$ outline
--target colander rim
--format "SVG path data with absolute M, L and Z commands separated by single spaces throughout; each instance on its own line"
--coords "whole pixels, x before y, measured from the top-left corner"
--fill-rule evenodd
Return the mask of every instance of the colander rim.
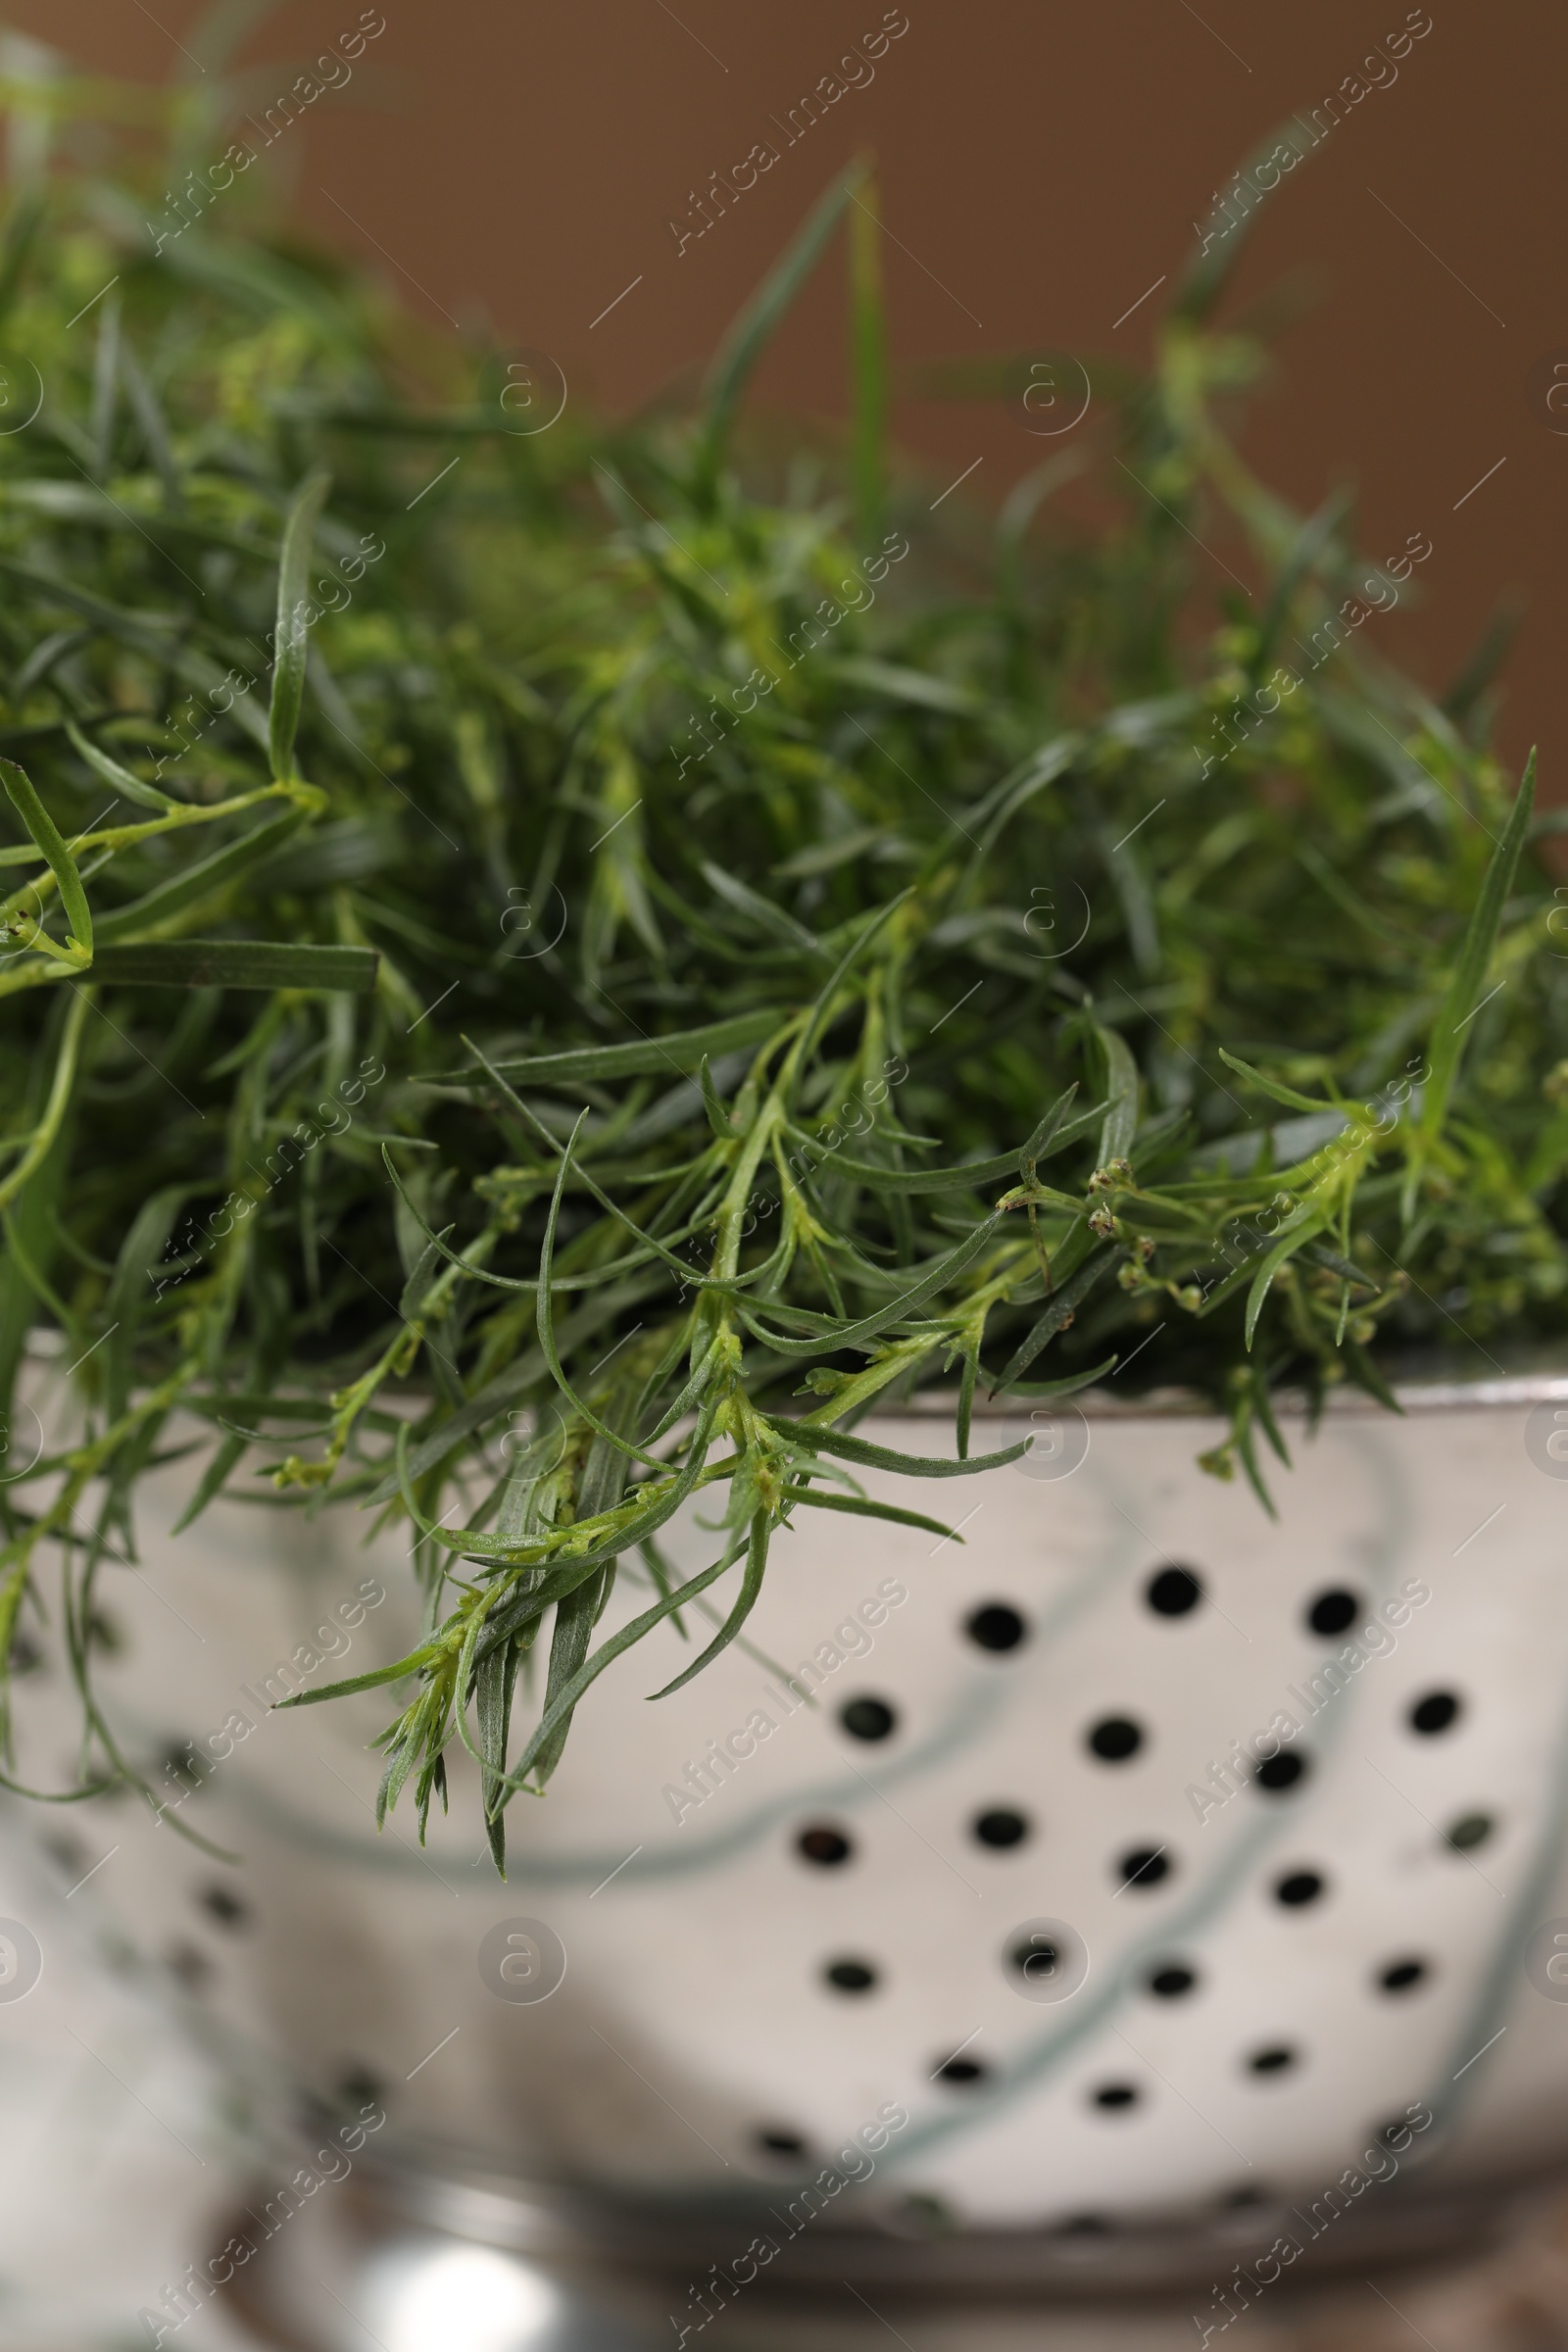
M 1392 1391 L 1404 1413 L 1512 1409 L 1568 1401 L 1568 1370 L 1500 1371 L 1485 1377 L 1466 1378 L 1441 1372 L 1392 1379 Z M 1124 1398 L 1099 1383 L 1062 1401 L 1061 1410 L 1076 1407 L 1089 1417 L 1124 1420 L 1182 1418 L 1214 1422 L 1223 1418 L 1215 1400 L 1196 1390 L 1177 1386 L 1154 1389 Z M 952 1419 L 959 1394 L 956 1386 L 943 1384 L 872 1412 L 866 1420 Z M 1322 1409 L 1332 1416 L 1383 1414 L 1389 1409 L 1377 1397 L 1348 1383 L 1329 1392 Z M 1024 1399 L 975 1396 L 975 1417 L 1028 1423 L 1037 1407 Z M 1313 1408 L 1304 1391 L 1277 1391 L 1272 1401 L 1278 1417 L 1305 1421 Z

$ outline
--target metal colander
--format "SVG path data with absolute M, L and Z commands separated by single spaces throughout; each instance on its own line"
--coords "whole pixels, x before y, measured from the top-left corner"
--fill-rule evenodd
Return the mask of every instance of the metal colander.
M 539 2181 L 711 2267 L 740 2255 L 754 2227 L 844 2264 L 850 2238 L 904 2273 L 963 2269 L 965 2246 L 1010 2247 L 1030 2277 L 1088 2276 L 1107 2244 L 1119 2278 L 1235 2245 L 1250 2232 L 1348 2247 L 1370 2229 L 1447 2231 L 1455 2206 L 1568 2155 L 1568 1608 L 1564 1607 L 1568 1382 L 1499 1381 L 1488 1389 L 1409 1391 L 1405 1418 L 1352 1406 L 1285 1425 L 1296 1466 L 1273 1477 L 1281 1517 L 1195 1467 L 1220 1430 L 1186 1413 L 1060 1410 L 1015 1466 L 951 1484 L 864 1473 L 864 1490 L 958 1527 L 962 1541 L 822 1510 L 780 1542 L 746 1641 L 667 1701 L 642 1703 L 711 1631 L 665 1628 L 594 1686 L 547 1799 L 514 1802 L 509 1884 L 491 1875 L 467 1758 L 422 1854 L 404 1816 L 378 1837 L 371 1814 L 383 1695 L 269 1715 L 263 1701 L 391 1658 L 416 1630 L 398 1545 L 351 1550 L 341 1523 L 220 1509 L 104 1588 L 121 1647 L 102 1674 L 107 1705 L 181 1818 L 245 1858 L 225 1867 L 130 1805 L 25 1820 L 74 1877 L 117 1844 L 78 1899 L 182 1981 L 236 2082 L 318 2119 L 385 2115 L 356 2155 L 433 2181 Z M 37 1683 L 28 1717 L 37 1770 L 66 1762 L 66 1694 Z M 918 1414 L 865 1432 L 910 1451 L 950 1453 L 951 1423 Z M 689 1523 L 669 1546 L 679 1564 L 702 1566 L 715 1539 Z M 977 1423 L 977 1446 L 1013 1442 L 1030 1424 Z M 612 1608 L 630 1616 L 648 1600 L 626 1578 Z

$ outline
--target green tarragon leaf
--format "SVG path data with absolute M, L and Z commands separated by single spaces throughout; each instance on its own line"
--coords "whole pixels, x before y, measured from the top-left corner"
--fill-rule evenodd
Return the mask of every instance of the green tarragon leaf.
M 269 740 L 273 779 L 285 783 L 295 775 L 294 749 L 303 699 L 308 651 L 307 583 L 315 528 L 330 484 L 330 474 L 318 470 L 307 479 L 296 498 L 285 524 L 279 566 L 272 686 L 269 716 Z
M 368 995 L 375 990 L 379 958 L 373 950 L 359 947 L 280 942 L 195 939 L 108 946 L 100 951 L 93 967 L 97 977 L 124 985 L 192 988 L 213 987 L 271 992 L 281 988 Z
M 68 924 L 67 952 L 70 959 L 84 967 L 92 961 L 94 943 L 92 918 L 74 857 L 24 771 L 14 762 L 0 757 L 0 777 L 12 802 L 55 875 Z

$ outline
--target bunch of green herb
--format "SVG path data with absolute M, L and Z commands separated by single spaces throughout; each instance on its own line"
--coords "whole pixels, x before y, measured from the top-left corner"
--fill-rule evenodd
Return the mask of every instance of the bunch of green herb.
M 709 1625 L 673 1690 L 738 1636 L 778 1535 L 821 1508 L 943 1527 L 862 1494 L 864 1467 L 947 1478 L 1017 1459 L 1025 1440 L 973 1453 L 974 1398 L 1050 1399 L 1115 1373 L 1207 1392 L 1231 1432 L 1204 1466 L 1262 1486 L 1258 1439 L 1284 1458 L 1270 1393 L 1384 1383 L 1389 1348 L 1551 1335 L 1564 1290 L 1564 968 L 1530 807 L 1486 749 L 1486 662 L 1442 707 L 1381 664 L 1350 621 L 1389 574 L 1356 559 L 1341 508 L 1303 520 L 1250 479 L 1213 414 L 1257 368 L 1255 341 L 1208 324 L 1223 279 L 1201 263 L 1102 431 L 1119 519 L 1098 532 L 1030 529 L 1060 463 L 1019 484 L 987 550 L 978 521 L 936 529 L 885 458 L 886 353 L 869 188 L 831 189 L 716 356 L 695 414 L 514 436 L 498 355 L 420 339 L 335 262 L 213 219 L 152 258 L 122 194 L 66 173 L 13 207 L 0 259 L 0 341 L 12 384 L 41 378 L 38 415 L 0 442 L 0 745 L 10 813 L 0 990 L 0 1388 L 13 1396 L 30 1345 L 77 1365 L 78 1433 L 0 1487 L 0 1656 L 23 1635 L 65 1644 L 85 1718 L 79 1793 L 142 1773 L 92 1693 L 94 1585 L 104 1559 L 133 1555 L 137 1478 L 193 1425 L 209 1430 L 185 1523 L 220 1494 L 317 1510 L 335 1500 L 412 1521 L 427 1610 L 416 1649 L 347 1686 L 395 1690 L 380 1803 L 412 1780 L 421 1827 L 455 1740 L 475 1755 L 497 1865 L 510 1797 L 547 1783 L 585 1689 L 658 1624 Z M 736 412 L 760 348 L 835 237 L 850 196 L 851 453 L 735 454 Z M 955 1458 L 913 1459 L 859 1433 L 867 1412 L 951 1382 Z M 724 1536 L 702 1573 L 674 1584 L 660 1534 L 704 1488 L 720 1489 Z M 1257 591 L 1213 600 L 1203 540 L 1226 508 L 1250 535 Z M 616 1575 L 639 1582 L 648 1605 L 595 1642 Z

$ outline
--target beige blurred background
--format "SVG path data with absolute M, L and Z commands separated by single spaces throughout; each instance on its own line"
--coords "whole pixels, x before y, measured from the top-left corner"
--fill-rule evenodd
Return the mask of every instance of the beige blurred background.
M 1343 480 L 1359 487 L 1361 545 L 1379 557 L 1420 531 L 1434 541 L 1421 611 L 1390 616 L 1381 644 L 1441 689 L 1510 590 L 1529 600 L 1498 735 L 1512 760 L 1538 736 L 1549 792 L 1568 753 L 1553 692 L 1568 597 L 1558 551 L 1568 495 L 1568 414 L 1551 418 L 1544 397 L 1568 332 L 1557 184 L 1568 13 L 1552 0 L 1321 1 L 1310 11 L 1272 0 L 796 0 L 787 10 L 694 0 L 376 0 L 384 24 L 346 87 L 323 97 L 275 148 L 305 220 L 384 274 L 433 323 L 487 315 L 506 335 L 555 354 L 574 390 L 621 413 L 693 369 L 837 166 L 871 148 L 883 178 L 895 352 L 906 378 L 929 361 L 1050 348 L 1139 356 L 1217 186 L 1283 117 L 1317 104 L 1409 20 L 1431 25 L 1295 174 L 1252 234 L 1235 291 L 1239 306 L 1287 281 L 1315 297 L 1281 343 L 1282 372 L 1255 403 L 1247 448 L 1266 475 L 1306 508 Z M 193 71 L 180 46 L 202 10 L 181 0 L 11 0 L 9 22 L 96 69 L 154 81 Z M 1049 445 L 1026 435 L 1015 408 L 909 396 L 897 406 L 897 433 L 942 486 L 976 462 L 960 495 L 993 509 Z M 759 399 L 820 416 L 839 412 L 843 371 L 842 271 L 821 270 L 761 375 Z M 360 0 L 297 0 L 253 18 L 242 56 L 275 71 L 277 87 L 361 18 Z M 886 17 L 908 26 L 812 128 L 786 147 L 789 109 Z M 694 199 L 766 138 L 779 162 L 682 248 L 669 224 L 701 225 Z

